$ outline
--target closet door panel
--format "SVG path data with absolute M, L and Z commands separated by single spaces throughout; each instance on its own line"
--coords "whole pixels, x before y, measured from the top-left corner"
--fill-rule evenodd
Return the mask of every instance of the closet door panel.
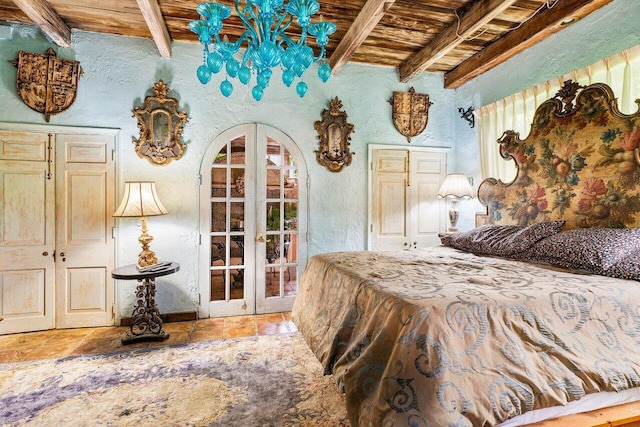
M 438 245 L 440 241 L 438 235 L 443 229 L 443 220 L 445 216 L 445 205 L 442 200 L 437 199 L 437 192 L 446 175 L 446 153 L 411 152 L 411 175 L 413 184 L 412 188 L 410 220 L 411 225 L 411 245 L 415 248 Z
M 371 159 L 370 198 L 369 210 L 371 219 L 368 246 L 370 250 L 396 250 L 418 248 L 440 244 L 438 234 L 445 230 L 445 203 L 437 198 L 437 192 L 446 175 L 447 155 L 444 151 L 417 149 L 403 149 L 383 148 L 370 150 Z
M 58 153 L 56 246 L 58 254 L 56 269 L 56 327 L 63 328 L 113 325 L 114 285 L 110 273 L 114 266 L 113 215 L 115 208 L 114 184 L 115 180 L 114 162 L 111 155 L 115 139 L 113 135 L 63 135 L 56 136 L 56 148 Z
M 371 244 L 371 250 L 395 250 L 407 248 L 409 243 L 408 234 L 409 229 L 407 210 L 409 203 L 409 152 L 405 150 L 375 150 L 373 156 L 372 163 L 372 205 Z
M 399 237 L 403 238 L 407 236 L 407 227 L 405 211 L 401 208 L 407 204 L 407 191 L 406 179 L 397 177 L 384 177 L 379 180 L 377 188 L 379 197 L 377 201 L 376 211 L 380 212 L 378 224 L 379 233 L 379 238 L 392 237 Z
M 54 181 L 51 177 L 53 154 L 49 149 L 49 135 L 0 131 L 0 318 L 0 334 L 6 334 L 54 328 L 54 248 L 55 231 L 54 216 L 55 204 Z

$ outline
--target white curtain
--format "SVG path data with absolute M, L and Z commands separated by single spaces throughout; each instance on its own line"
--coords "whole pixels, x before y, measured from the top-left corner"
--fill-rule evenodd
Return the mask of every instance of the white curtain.
M 513 130 L 520 134 L 520 139 L 524 139 L 528 136 L 535 111 L 540 104 L 555 95 L 565 80 L 571 79 L 585 85 L 600 82 L 610 86 L 618 100 L 618 106 L 622 113 L 630 114 L 637 111 L 636 99 L 640 99 L 640 44 L 588 66 L 551 80 L 483 107 L 476 111 L 478 119 L 478 140 L 481 163 L 481 171 L 483 178 L 492 177 L 507 183 L 515 178 L 516 169 L 514 161 L 506 161 L 500 156 L 498 140 L 506 130 Z

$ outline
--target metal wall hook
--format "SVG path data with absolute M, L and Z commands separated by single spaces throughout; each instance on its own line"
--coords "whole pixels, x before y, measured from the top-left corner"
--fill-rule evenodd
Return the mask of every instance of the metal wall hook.
M 474 128 L 475 124 L 475 117 L 473 113 L 475 111 L 471 105 L 467 110 L 464 110 L 464 108 L 458 108 L 459 113 L 461 113 L 461 118 L 465 119 L 469 124 L 471 128 Z

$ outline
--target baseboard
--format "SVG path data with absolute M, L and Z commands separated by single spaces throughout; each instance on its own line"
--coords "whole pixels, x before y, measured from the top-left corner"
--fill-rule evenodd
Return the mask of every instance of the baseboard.
M 191 312 L 170 313 L 160 314 L 160 317 L 163 323 L 187 321 L 197 320 L 197 311 Z M 132 322 L 132 317 L 122 317 L 120 325 L 123 326 L 130 326 Z

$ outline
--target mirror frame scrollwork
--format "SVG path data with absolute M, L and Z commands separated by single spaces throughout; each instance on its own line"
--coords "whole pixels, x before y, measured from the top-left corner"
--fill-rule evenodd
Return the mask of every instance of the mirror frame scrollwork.
M 169 87 L 160 79 L 152 88 L 156 96 L 146 96 L 144 108 L 134 107 L 133 116 L 138 119 L 138 127 L 140 131 L 140 138 L 133 140 L 136 152 L 140 158 L 146 159 L 155 166 L 163 166 L 182 157 L 187 146 L 181 142 L 183 126 L 188 120 L 186 113 L 178 110 L 178 100 L 167 96 Z
M 314 127 L 318 133 L 319 143 L 319 150 L 315 150 L 317 162 L 326 167 L 332 172 L 339 172 L 345 167 L 351 165 L 352 157 L 355 153 L 350 151 L 350 144 L 351 134 L 354 130 L 354 125 L 347 122 L 347 113 L 339 110 L 342 108 L 342 102 L 336 97 L 330 101 L 330 110 L 324 109 L 321 114 L 322 120 L 315 122 Z

